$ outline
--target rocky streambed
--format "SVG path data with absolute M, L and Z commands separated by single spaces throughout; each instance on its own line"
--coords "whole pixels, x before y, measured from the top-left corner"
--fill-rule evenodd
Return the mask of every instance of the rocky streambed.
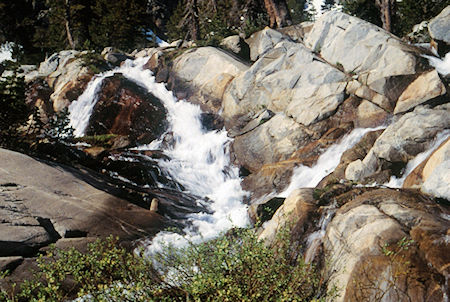
M 36 254 L 52 241 L 61 246 L 81 245 L 96 237 L 117 234 L 127 241 L 153 236 L 167 226 L 181 226 L 189 239 L 194 241 L 213 237 L 233 226 L 244 226 L 257 219 L 264 222 L 258 231 L 261 239 L 272 243 L 283 226 L 290 226 L 295 252 L 320 266 L 330 288 L 337 286 L 340 294 L 336 301 L 447 301 L 449 293 L 450 233 L 449 78 L 445 71 L 430 64 L 426 56 L 433 56 L 432 50 L 409 44 L 371 24 L 339 12 L 328 12 L 313 23 L 304 23 L 280 30 L 265 29 L 246 39 L 251 55 L 245 60 L 226 50 L 210 47 L 184 49 L 173 46 L 140 50 L 126 56 L 109 51 L 104 58 L 134 58 L 97 75 L 85 65 L 80 52 L 66 51 L 54 54 L 33 71 L 30 67 L 24 76 L 29 85 L 28 104 L 39 109 L 42 120 L 67 107 L 77 136 L 112 134 L 102 145 L 86 142 L 73 146 L 50 143 L 40 144 L 40 155 L 48 155 L 71 166 L 39 161 L 19 153 L 3 150 L 0 154 L 2 215 L 0 253 L 3 268 L 15 268 L 10 280 L 23 279 Z M 162 241 L 183 242 L 183 236 L 162 231 L 157 237 Z M 450 41 L 432 33 L 433 44 L 449 45 Z M 444 12 L 435 19 L 450 26 Z M 149 248 L 157 248 L 157 240 Z

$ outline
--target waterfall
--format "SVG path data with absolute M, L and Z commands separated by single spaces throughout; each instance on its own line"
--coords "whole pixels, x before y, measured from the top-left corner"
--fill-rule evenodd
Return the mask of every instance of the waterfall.
M 314 232 L 309 235 L 306 241 L 306 250 L 304 258 L 306 263 L 311 263 L 314 259 L 317 254 L 317 250 L 321 245 L 326 232 L 326 228 L 334 215 L 336 211 L 337 206 L 338 205 L 334 204 L 325 208 L 325 214 L 322 214 L 321 218 L 319 222 L 319 230 Z
M 429 61 L 430 65 L 432 65 L 437 71 L 439 73 L 444 76 L 446 76 L 450 74 L 450 52 L 447 52 L 443 59 L 436 57 L 427 55 L 423 55 L 423 57 L 427 58 Z
M 165 243 L 180 247 L 188 242 L 197 242 L 213 238 L 234 226 L 241 227 L 248 225 L 247 206 L 241 203 L 246 193 L 241 189 L 238 168 L 231 165 L 228 147 L 231 141 L 225 130 L 215 131 L 207 131 L 203 129 L 200 118 L 201 110 L 199 106 L 183 101 L 178 101 L 163 83 L 156 83 L 152 71 L 143 69 L 143 65 L 149 60 L 148 56 L 133 61 L 127 60 L 121 67 L 98 76 L 90 82 L 87 89 L 69 108 L 70 112 L 71 125 L 75 126 L 77 135 L 82 135 L 87 125 L 91 114 L 97 100 L 96 95 L 100 88 L 103 79 L 115 73 L 119 73 L 140 85 L 162 101 L 168 112 L 169 132 L 173 134 L 174 145 L 163 151 L 171 160 L 160 159 L 158 163 L 160 167 L 185 188 L 186 193 L 208 199 L 207 206 L 213 214 L 201 213 L 190 214 L 188 218 L 188 225 L 184 230 L 185 236 L 169 232 L 160 232 L 149 244 L 147 250 L 150 252 L 159 250 Z M 137 148 L 145 150 L 162 148 L 161 141 L 157 140 L 150 144 Z M 199 199 L 198 204 L 205 204 L 205 199 Z
M 299 188 L 316 187 L 319 182 L 326 176 L 332 172 L 338 166 L 341 157 L 344 152 L 352 147 L 361 140 L 364 135 L 369 132 L 386 128 L 383 125 L 382 127 L 372 128 L 357 128 L 347 135 L 337 144 L 331 146 L 319 157 L 315 165 L 311 167 L 300 165 L 294 169 L 290 184 L 286 190 L 279 194 L 280 197 L 286 197 L 294 190 Z
M 98 92 L 100 91 L 102 82 L 104 78 L 114 75 L 114 71 L 107 71 L 107 72 L 100 74 L 96 76 L 88 83 L 87 87 L 77 100 L 73 102 L 69 105 L 69 116 L 70 122 L 69 126 L 74 129 L 74 134 L 77 138 L 83 136 L 88 125 L 89 119 L 92 113 L 94 107 L 98 100 Z
M 420 164 L 446 140 L 450 135 L 450 130 L 444 130 L 437 135 L 432 143 L 428 149 L 423 152 L 416 155 L 413 159 L 408 162 L 401 178 L 398 178 L 392 175 L 389 181 L 383 185 L 392 188 L 401 188 L 408 175 Z

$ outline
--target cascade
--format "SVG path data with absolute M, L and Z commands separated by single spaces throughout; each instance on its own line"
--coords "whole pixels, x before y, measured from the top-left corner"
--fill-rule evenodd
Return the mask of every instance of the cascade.
M 315 165 L 311 167 L 300 165 L 294 169 L 290 184 L 287 189 L 278 195 L 281 197 L 286 197 L 294 190 L 299 188 L 316 187 L 319 182 L 326 176 L 332 172 L 338 166 L 341 157 L 344 152 L 354 146 L 368 132 L 384 129 L 386 127 L 383 126 L 375 128 L 357 128 L 347 135 L 337 144 L 331 146 L 319 157 Z
M 151 71 L 143 69 L 143 65 L 149 60 L 147 56 L 133 61 L 127 60 L 122 66 L 95 77 L 89 84 L 85 92 L 69 107 L 71 124 L 75 129 L 76 136 L 82 136 L 87 126 L 97 99 L 97 95 L 103 79 L 116 73 L 120 73 L 124 76 L 140 85 L 162 101 L 168 112 L 169 131 L 173 137 L 174 144 L 162 150 L 171 160 L 162 159 L 158 160 L 159 166 L 184 187 L 186 193 L 199 197 L 197 201 L 199 205 L 207 206 L 211 213 L 201 213 L 189 214 L 188 225 L 184 230 L 184 236 L 175 233 L 161 232 L 149 243 L 148 251 L 156 251 L 164 244 L 171 244 L 175 246 L 185 245 L 187 241 L 196 242 L 212 238 L 234 226 L 243 227 L 248 224 L 247 207 L 241 202 L 246 194 L 241 188 L 238 168 L 231 166 L 228 147 L 231 141 L 225 130 L 215 131 L 208 131 L 203 129 L 200 117 L 202 112 L 199 106 L 175 98 L 172 93 L 166 89 L 164 83 L 157 83 Z M 148 145 L 136 148 L 142 150 L 155 150 L 163 147 L 161 139 L 154 141 Z
M 323 213 L 319 222 L 319 230 L 312 233 L 307 237 L 306 244 L 306 250 L 304 258 L 306 263 L 311 263 L 314 259 L 317 254 L 317 250 L 321 245 L 326 232 L 326 228 L 333 217 L 336 211 L 336 205 L 331 205 L 326 208 L 324 215 Z
M 450 130 L 445 130 L 438 134 L 428 149 L 418 154 L 411 160 L 407 164 L 403 173 L 402 177 L 398 178 L 392 175 L 389 181 L 383 185 L 392 188 L 401 188 L 408 175 L 420 164 L 435 150 L 450 136 Z

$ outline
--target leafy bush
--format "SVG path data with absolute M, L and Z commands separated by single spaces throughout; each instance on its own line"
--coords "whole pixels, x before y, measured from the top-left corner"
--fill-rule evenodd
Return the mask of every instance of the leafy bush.
M 281 239 L 276 247 L 270 248 L 257 239 L 256 233 L 250 229 L 235 229 L 214 240 L 198 244 L 191 244 L 182 250 L 167 245 L 160 254 L 152 256 L 151 261 L 159 265 L 153 265 L 149 260 L 128 253 L 117 245 L 117 240 L 110 238 L 103 242 L 98 241 L 89 246 L 86 255 L 73 249 L 66 251 L 51 249 L 45 257 L 40 257 L 38 263 L 40 270 L 33 281 L 25 282 L 17 294 L 12 297 L 3 292 L 2 298 L 6 301 L 60 301 L 78 295 L 89 301 L 265 301 L 323 301 L 325 295 L 321 294 L 321 280 L 314 266 L 304 263 L 303 259 L 291 260 L 288 239 Z M 64 284 L 72 284 L 68 289 Z

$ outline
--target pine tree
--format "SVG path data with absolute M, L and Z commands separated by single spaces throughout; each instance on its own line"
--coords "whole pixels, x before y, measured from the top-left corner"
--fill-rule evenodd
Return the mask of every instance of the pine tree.
M 327 11 L 327 10 L 331 10 L 335 4 L 337 2 L 334 0 L 324 0 L 323 4 L 322 5 L 322 10 Z

